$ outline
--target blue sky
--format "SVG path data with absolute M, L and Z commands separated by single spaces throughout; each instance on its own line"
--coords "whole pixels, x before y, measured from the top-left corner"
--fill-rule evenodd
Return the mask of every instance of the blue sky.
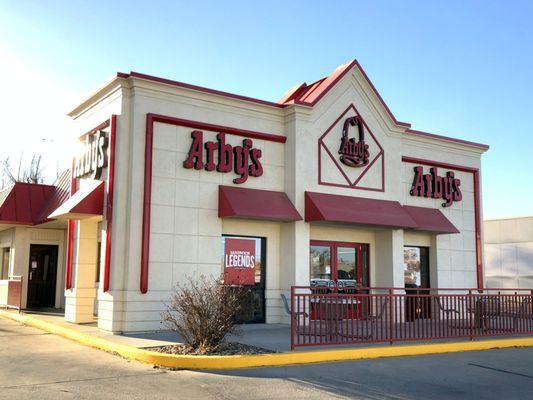
M 302 81 L 310 82 L 328 74 L 337 66 L 353 58 L 357 58 L 397 118 L 413 124 L 412 128 L 490 144 L 491 148 L 483 157 L 483 177 L 484 213 L 486 218 L 533 215 L 532 159 L 533 137 L 529 119 L 533 111 L 533 25 L 530 19 L 533 14 L 533 1 L 428 1 L 324 1 L 212 2 L 198 1 L 190 2 L 6 1 L 0 0 L 0 108 L 4 122 L 2 136 L 14 141 L 0 151 L 6 154 L 34 147 L 50 155 L 49 174 L 53 169 L 70 123 L 64 115 L 77 101 L 118 71 L 137 71 L 269 100 L 276 100 L 290 87 Z

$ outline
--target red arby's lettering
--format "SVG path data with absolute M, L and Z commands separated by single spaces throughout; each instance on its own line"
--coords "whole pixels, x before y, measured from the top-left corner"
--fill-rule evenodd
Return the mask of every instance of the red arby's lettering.
M 260 159 L 262 155 L 262 150 L 253 147 L 253 143 L 251 139 L 243 139 L 242 145 L 236 146 L 226 143 L 224 133 L 218 133 L 216 142 L 210 141 L 204 143 L 202 131 L 195 130 L 191 133 L 192 143 L 187 158 L 183 163 L 184 168 L 211 171 L 216 170 L 219 172 L 227 173 L 233 171 L 240 176 L 232 181 L 237 184 L 245 183 L 249 176 L 258 177 L 263 174 L 263 168 Z
M 441 205 L 444 207 L 448 207 L 452 205 L 453 201 L 462 201 L 462 193 L 460 187 L 461 182 L 460 179 L 456 178 L 453 171 L 447 171 L 445 177 L 439 177 L 437 167 L 430 168 L 430 174 L 423 174 L 423 167 L 418 166 L 414 168 L 415 174 L 410 192 L 412 196 L 424 197 L 438 199 L 443 199 L 446 201 Z

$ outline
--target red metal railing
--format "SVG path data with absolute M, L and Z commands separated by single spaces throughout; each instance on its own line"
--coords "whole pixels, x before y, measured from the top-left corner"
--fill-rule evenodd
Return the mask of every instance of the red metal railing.
M 336 345 L 363 343 L 416 341 L 456 338 L 470 338 L 490 336 L 533 334 L 533 290 L 515 289 L 452 289 L 356 288 L 344 289 L 335 287 L 321 288 L 294 285 L 291 289 L 291 349 L 298 347 Z

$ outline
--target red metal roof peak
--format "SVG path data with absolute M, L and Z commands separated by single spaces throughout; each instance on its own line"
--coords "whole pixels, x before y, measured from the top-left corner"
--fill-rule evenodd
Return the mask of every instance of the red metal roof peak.
M 294 94 L 288 98 L 284 97 L 278 102 L 285 105 L 292 104 L 297 104 L 313 106 L 350 70 L 358 63 L 355 59 L 336 68 L 332 74 L 316 81 L 309 85 L 302 84 Z
M 17 182 L 0 192 L 0 223 L 8 224 L 29 225 L 35 225 L 50 221 L 47 217 L 50 209 L 54 209 L 58 207 L 70 196 L 69 186 L 70 182 L 70 169 L 59 176 L 54 185 Z

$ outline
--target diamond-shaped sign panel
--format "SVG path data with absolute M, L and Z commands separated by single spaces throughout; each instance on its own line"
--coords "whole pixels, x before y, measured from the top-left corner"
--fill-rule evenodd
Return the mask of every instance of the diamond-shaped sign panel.
M 384 191 L 384 151 L 378 140 L 373 134 L 352 103 L 324 133 L 319 139 L 319 184 L 375 191 Z M 346 163 L 341 160 L 342 155 L 343 133 L 346 129 L 346 135 L 345 140 L 350 140 L 351 144 L 347 148 L 359 155 L 366 153 L 363 165 L 352 166 L 359 163 Z M 368 147 L 364 149 L 361 143 L 361 138 L 364 138 L 364 144 Z

